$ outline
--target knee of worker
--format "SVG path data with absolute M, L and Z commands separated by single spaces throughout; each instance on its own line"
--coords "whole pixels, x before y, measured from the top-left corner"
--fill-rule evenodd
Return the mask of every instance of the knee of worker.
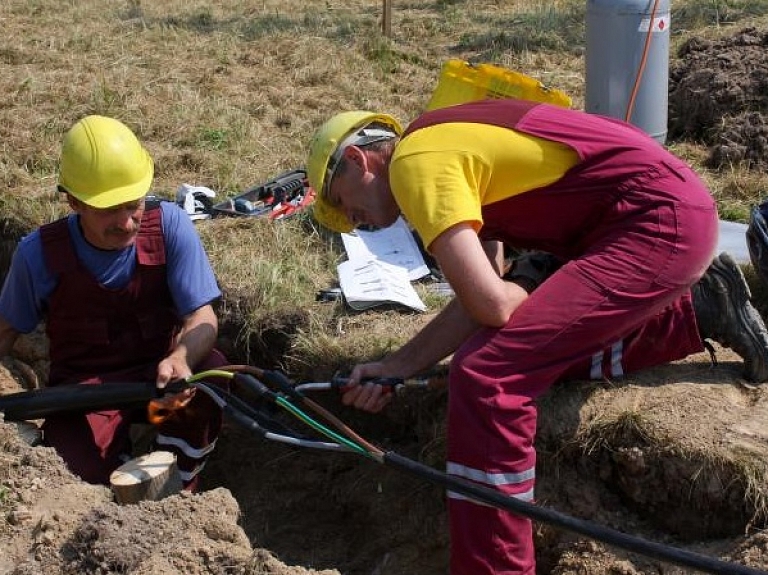
M 481 329 L 461 346 L 453 356 L 449 378 L 450 392 L 457 395 L 470 394 L 469 400 L 480 400 L 494 398 L 500 394 L 518 396 L 529 401 L 538 397 L 547 391 L 569 367 L 573 361 L 568 342 L 564 341 L 557 346 L 550 346 L 550 352 L 538 351 L 539 342 L 546 343 L 548 334 L 556 335 L 552 329 L 545 327 L 537 327 L 530 306 L 524 310 L 520 309 L 514 320 L 501 329 Z
M 518 351 L 512 346 L 502 346 L 500 330 L 482 330 L 479 334 L 472 338 L 459 348 L 452 358 L 449 370 L 449 379 L 450 393 L 461 396 L 470 401 L 481 401 L 485 398 L 489 399 L 503 392 L 510 393 L 526 393 L 527 382 L 530 378 L 528 372 L 534 368 L 527 352 L 523 350 Z
M 471 404 L 482 402 L 498 394 L 499 379 L 500 373 L 494 371 L 494 365 L 498 366 L 500 363 L 490 362 L 488 351 L 481 348 L 476 348 L 468 343 L 459 348 L 452 358 L 449 370 L 449 388 L 451 401 L 455 398 L 464 403 Z M 509 366 L 505 360 L 504 364 Z
M 517 372 L 504 358 L 496 358 L 492 352 L 487 353 L 481 350 L 470 353 L 463 349 L 455 354 L 450 367 L 449 384 L 448 435 L 449 452 L 474 466 L 479 444 L 487 456 L 506 461 L 529 462 L 533 457 L 533 440 L 536 428 L 537 414 L 534 389 L 539 385 L 537 378 Z

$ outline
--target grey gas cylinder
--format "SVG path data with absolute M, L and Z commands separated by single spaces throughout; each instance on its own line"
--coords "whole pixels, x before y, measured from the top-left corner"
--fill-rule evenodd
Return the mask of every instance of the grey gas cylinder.
M 670 0 L 587 0 L 586 27 L 586 90 L 585 111 L 630 121 L 663 145 L 667 135 L 670 21 Z M 637 89 L 634 90 L 638 73 L 642 65 L 644 52 L 645 62 Z M 626 117 L 631 104 L 631 114 Z M 634 102 L 630 102 L 635 91 Z

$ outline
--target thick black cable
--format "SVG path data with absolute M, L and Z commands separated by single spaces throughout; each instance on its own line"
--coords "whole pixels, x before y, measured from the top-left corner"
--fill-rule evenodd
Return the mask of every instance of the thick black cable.
M 0 396 L 0 409 L 6 421 L 18 421 L 43 418 L 49 415 L 65 412 L 84 412 L 108 409 L 126 409 L 145 406 L 150 400 L 160 397 L 163 393 L 180 391 L 183 387 L 184 383 L 173 383 L 161 391 L 154 382 L 110 382 L 95 384 L 76 384 L 62 385 L 21 392 Z
M 507 510 L 541 522 L 551 524 L 572 532 L 636 553 L 667 562 L 700 570 L 704 572 L 722 575 L 768 575 L 768 572 L 702 555 L 633 536 L 524 501 L 506 495 L 494 489 L 446 474 L 393 452 L 385 452 L 383 460 L 384 464 L 424 479 L 454 492 L 501 509 Z

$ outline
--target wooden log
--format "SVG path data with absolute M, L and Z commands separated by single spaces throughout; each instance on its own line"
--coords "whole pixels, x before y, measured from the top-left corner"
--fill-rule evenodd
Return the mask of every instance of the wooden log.
M 110 477 L 110 484 L 118 504 L 130 504 L 145 500 L 158 500 L 180 491 L 182 487 L 181 479 L 177 468 L 175 456 L 167 451 L 156 451 L 128 461 L 113 472 Z

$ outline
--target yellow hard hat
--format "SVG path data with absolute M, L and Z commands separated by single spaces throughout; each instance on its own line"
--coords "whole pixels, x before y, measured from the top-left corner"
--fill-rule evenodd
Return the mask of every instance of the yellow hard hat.
M 134 201 L 144 197 L 150 189 L 154 173 L 153 160 L 130 129 L 118 120 L 102 116 L 92 115 L 79 120 L 64 137 L 60 162 L 59 186 L 74 197 L 88 205 L 97 208 L 107 208 Z
M 341 232 L 350 232 L 354 227 L 341 208 L 329 204 L 327 187 L 344 149 L 350 145 L 364 145 L 402 135 L 403 130 L 398 121 L 392 116 L 368 111 L 348 111 L 337 114 L 323 124 L 315 133 L 310 143 L 310 150 L 307 165 L 307 175 L 309 184 L 316 191 L 316 198 L 312 209 L 315 219 L 322 225 L 334 231 Z M 382 128 L 367 128 L 373 124 L 381 124 Z

